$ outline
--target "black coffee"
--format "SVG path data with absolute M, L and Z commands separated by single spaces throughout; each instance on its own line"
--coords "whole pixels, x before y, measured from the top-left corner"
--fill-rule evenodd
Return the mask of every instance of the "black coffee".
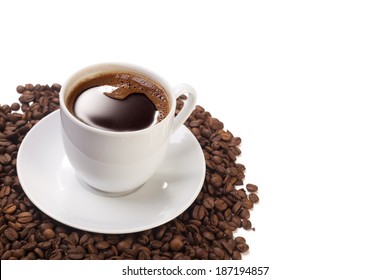
M 168 96 L 161 86 L 147 78 L 134 73 L 105 73 L 100 75 L 86 80 L 78 84 L 71 92 L 67 101 L 67 106 L 73 115 L 85 123 L 93 127 L 113 131 L 134 131 L 143 129 L 151 126 L 157 123 L 166 117 L 169 112 L 169 105 Z

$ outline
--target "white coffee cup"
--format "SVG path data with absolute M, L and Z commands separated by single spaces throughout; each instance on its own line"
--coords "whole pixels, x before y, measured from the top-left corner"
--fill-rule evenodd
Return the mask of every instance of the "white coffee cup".
M 109 193 L 124 193 L 132 191 L 141 186 L 154 174 L 165 157 L 171 134 L 183 124 L 196 106 L 196 92 L 191 86 L 183 84 L 172 87 L 162 78 L 149 70 L 135 65 L 123 63 L 103 63 L 84 68 L 75 73 L 63 84 L 60 94 L 60 109 L 63 145 L 67 156 L 76 173 L 77 177 L 90 186 L 101 191 Z M 154 81 L 162 87 L 168 95 L 170 107 L 168 115 L 162 120 L 156 124 L 141 130 L 125 132 L 118 132 L 101 129 L 86 124 L 73 115 L 66 106 L 69 95 L 74 87 L 85 79 L 105 73 L 114 73 L 113 72 L 124 73 L 128 72 L 140 74 Z M 180 113 L 175 117 L 176 98 L 184 93 L 188 97 Z

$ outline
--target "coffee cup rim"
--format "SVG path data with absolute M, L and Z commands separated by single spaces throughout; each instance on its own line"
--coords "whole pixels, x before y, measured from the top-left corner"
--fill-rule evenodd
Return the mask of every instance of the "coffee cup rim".
M 163 125 L 171 119 L 176 107 L 175 98 L 171 86 L 160 76 L 154 72 L 144 67 L 132 63 L 114 62 L 104 62 L 87 66 L 80 69 L 67 78 L 63 84 L 59 93 L 60 101 L 60 110 L 72 121 L 76 124 L 90 131 L 107 135 L 116 135 L 120 136 L 127 135 L 132 135 L 146 133 L 158 128 Z M 81 81 L 82 79 L 76 79 L 81 76 L 85 78 L 94 76 L 95 75 L 107 72 L 122 72 L 128 70 L 136 72 L 153 80 L 163 87 L 163 89 L 167 92 L 169 99 L 169 112 L 163 120 L 151 126 L 139 130 L 129 131 L 112 131 L 101 128 L 93 127 L 83 122 L 71 113 L 67 107 L 65 101 L 65 91 L 70 89 L 68 85 L 73 83 L 75 85 L 77 81 Z M 97 69 L 101 69 L 105 67 L 105 70 L 98 71 Z

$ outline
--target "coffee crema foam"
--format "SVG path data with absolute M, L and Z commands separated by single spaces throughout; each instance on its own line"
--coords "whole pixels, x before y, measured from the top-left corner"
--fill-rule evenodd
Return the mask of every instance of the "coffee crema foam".
M 114 131 L 131 131 L 143 129 L 161 121 L 168 115 L 170 106 L 167 92 L 160 85 L 148 78 L 137 73 L 115 73 L 103 73 L 86 79 L 78 83 L 71 91 L 66 101 L 66 106 L 74 116 L 91 126 Z

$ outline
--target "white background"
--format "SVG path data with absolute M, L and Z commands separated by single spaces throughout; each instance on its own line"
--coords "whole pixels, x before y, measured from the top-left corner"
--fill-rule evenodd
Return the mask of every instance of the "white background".
M 63 82 L 71 73 L 84 66 L 98 62 L 117 61 L 136 63 L 154 70 L 173 84 L 183 82 L 191 84 L 198 92 L 198 103 L 224 122 L 226 128 L 242 138 L 243 155 L 239 161 L 247 166 L 246 181 L 260 186 L 261 203 L 256 206 L 251 219 L 256 231 L 245 235 L 251 248 L 245 259 L 261 266 L 270 266 L 268 279 L 389 279 L 390 247 L 389 215 L 390 211 L 390 109 L 390 7 L 385 1 L 134 1 L 104 1 L 2 1 L 0 5 L 0 60 L 1 104 L 10 104 L 18 98 L 15 89 L 18 84 Z

